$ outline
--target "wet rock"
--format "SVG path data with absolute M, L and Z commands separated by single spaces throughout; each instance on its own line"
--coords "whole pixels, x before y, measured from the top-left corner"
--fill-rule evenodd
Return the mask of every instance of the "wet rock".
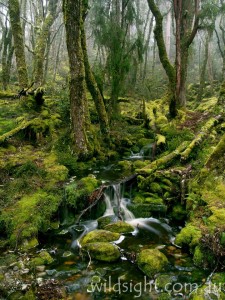
M 33 258 L 30 262 L 30 266 L 34 267 L 42 265 L 46 265 L 52 263 L 54 260 L 51 256 L 47 251 L 41 251 L 38 255 L 37 257 Z
M 92 259 L 95 259 L 100 261 L 111 262 L 118 260 L 120 256 L 120 253 L 117 247 L 116 246 L 106 242 L 97 242 L 93 243 L 89 243 L 85 245 L 83 249 L 86 254 L 88 250 L 88 252 Z
M 168 284 L 171 284 L 173 281 L 173 277 L 169 275 L 163 275 L 165 274 L 157 276 L 155 283 L 156 286 L 158 290 L 163 290 L 165 291 Z
M 190 298 L 188 299 L 193 300 L 205 300 L 209 299 L 218 300 L 224 300 L 225 298 L 225 294 L 221 291 L 221 287 L 220 287 L 216 285 L 204 285 L 203 287 L 199 288 L 192 292 L 189 296 Z
M 105 226 L 111 223 L 113 223 L 117 221 L 117 219 L 115 215 L 108 215 L 110 216 L 105 216 L 98 218 L 98 229 L 104 229 Z
M 67 252 L 64 252 L 62 256 L 64 257 L 68 257 L 72 255 L 73 253 L 69 251 L 65 251 Z
M 120 236 L 119 233 L 116 233 L 104 230 L 95 230 L 88 233 L 81 239 L 80 244 L 83 246 L 88 243 L 103 242 L 110 242 L 118 240 Z
M 112 231 L 110 232 L 123 233 L 129 233 L 134 231 L 134 227 L 131 225 L 125 222 L 119 221 L 118 222 L 105 226 L 105 230 Z
M 166 256 L 161 252 L 157 249 L 144 249 L 146 250 L 142 250 L 138 256 L 137 259 L 138 266 L 140 270 L 150 277 L 152 277 L 156 274 L 163 271 L 164 269 L 168 264 L 168 260 Z

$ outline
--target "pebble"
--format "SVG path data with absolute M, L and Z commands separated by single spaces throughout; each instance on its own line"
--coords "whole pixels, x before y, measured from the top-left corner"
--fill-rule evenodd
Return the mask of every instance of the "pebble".
M 43 277 L 46 275 L 46 272 L 41 272 L 36 274 L 38 275 L 36 276 Z
M 22 274 L 27 274 L 31 271 L 27 268 L 23 269 L 19 272 Z
M 41 272 L 43 272 L 45 270 L 45 266 L 43 265 L 38 266 L 36 267 L 36 271 Z

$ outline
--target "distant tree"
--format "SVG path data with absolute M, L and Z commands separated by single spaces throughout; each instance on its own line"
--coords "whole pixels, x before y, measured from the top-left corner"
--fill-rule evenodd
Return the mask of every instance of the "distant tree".
M 154 32 L 158 47 L 160 60 L 165 70 L 169 80 L 170 86 L 170 114 L 172 118 L 176 116 L 178 107 L 185 107 L 186 103 L 186 85 L 188 61 L 189 48 L 193 41 L 199 27 L 200 7 L 199 0 L 173 0 L 173 5 L 176 27 L 175 33 L 176 41 L 176 57 L 175 66 L 173 66 L 169 60 L 165 44 L 163 33 L 163 16 L 160 11 L 154 0 L 147 0 L 150 8 L 155 18 L 156 24 Z

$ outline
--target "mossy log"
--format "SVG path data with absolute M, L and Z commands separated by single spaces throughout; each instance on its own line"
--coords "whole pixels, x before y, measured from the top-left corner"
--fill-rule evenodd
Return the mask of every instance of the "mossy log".
M 218 164 L 218 159 L 222 158 L 223 160 L 225 153 L 225 133 L 220 140 L 220 142 L 219 142 L 207 161 L 205 166 L 211 169 L 214 165 L 216 161 Z
M 28 127 L 33 124 L 35 124 L 35 123 L 38 119 L 36 118 L 29 121 L 26 121 L 22 122 L 19 126 L 4 134 L 0 136 L 0 143 L 2 143 L 22 130 L 26 129 Z
M 181 159 L 185 161 L 186 160 L 187 160 L 194 148 L 201 143 L 208 134 L 210 131 L 214 126 L 214 125 L 218 123 L 218 121 L 221 117 L 221 115 L 220 115 L 216 117 L 214 117 L 209 119 L 206 123 L 201 129 L 201 130 L 192 141 L 189 145 L 181 154 Z
M 182 151 L 184 151 L 187 146 L 188 142 L 186 141 L 185 141 L 176 149 L 167 155 L 164 156 L 150 163 L 150 164 L 143 168 L 142 169 L 138 169 L 136 170 L 138 174 L 145 175 L 149 175 L 156 171 L 156 170 L 160 169 L 160 167 L 164 166 L 171 162 L 171 160 L 172 160 L 180 155 L 181 155 Z

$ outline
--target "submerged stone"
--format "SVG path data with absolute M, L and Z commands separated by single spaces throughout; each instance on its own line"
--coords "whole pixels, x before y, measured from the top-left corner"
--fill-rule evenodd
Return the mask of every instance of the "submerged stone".
M 157 249 L 146 249 L 142 251 L 141 251 L 139 255 L 138 256 L 137 261 L 139 269 L 147 275 L 147 276 L 152 277 L 156 274 L 163 271 L 164 269 L 168 264 L 168 260 L 166 256 L 161 252 Z
M 105 242 L 110 242 L 118 240 L 121 234 L 105 230 L 95 230 L 88 233 L 81 239 L 80 244 L 83 246 L 88 243 Z
M 54 260 L 51 256 L 47 251 L 41 251 L 38 255 L 38 256 L 34 258 L 30 261 L 30 265 L 34 267 L 42 265 L 46 265 L 51 264 Z
M 119 259 L 120 255 L 119 249 L 115 245 L 105 242 L 97 242 L 95 243 L 89 243 L 84 246 L 84 251 L 86 250 L 90 254 L 91 258 L 101 261 L 109 262 L 113 262 Z
M 121 233 L 129 233 L 134 231 L 134 227 L 131 225 L 127 223 L 122 221 L 118 221 L 118 222 L 105 226 L 105 229 L 112 232 Z

